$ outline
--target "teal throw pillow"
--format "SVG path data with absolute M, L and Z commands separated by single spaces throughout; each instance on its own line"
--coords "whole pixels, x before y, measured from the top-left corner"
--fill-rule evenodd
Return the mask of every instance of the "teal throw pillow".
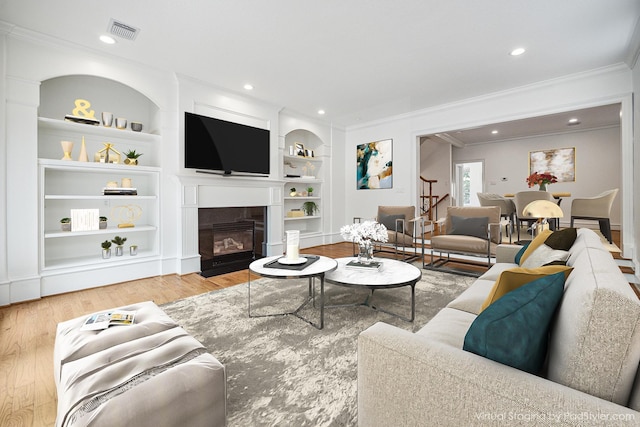
M 519 251 L 516 255 L 513 262 L 519 265 L 521 264 L 521 260 L 522 256 L 528 247 L 531 242 L 529 241 L 527 241 Z
M 468 330 L 464 340 L 463 349 L 506 365 L 537 375 L 541 370 L 546 359 L 549 328 L 564 291 L 565 273 L 559 272 L 528 283 L 508 293 L 490 305 L 478 315 Z

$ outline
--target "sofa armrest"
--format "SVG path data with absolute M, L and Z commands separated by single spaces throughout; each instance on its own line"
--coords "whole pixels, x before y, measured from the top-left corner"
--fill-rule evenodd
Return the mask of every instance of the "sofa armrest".
M 522 247 L 521 245 L 499 244 L 496 249 L 496 263 L 514 263 L 515 257 Z
M 360 334 L 358 341 L 358 426 L 423 425 L 459 426 L 464 425 L 526 425 L 547 424 L 571 426 L 598 425 L 636 425 L 640 420 L 640 413 L 621 406 L 453 347 L 384 323 L 377 323 Z

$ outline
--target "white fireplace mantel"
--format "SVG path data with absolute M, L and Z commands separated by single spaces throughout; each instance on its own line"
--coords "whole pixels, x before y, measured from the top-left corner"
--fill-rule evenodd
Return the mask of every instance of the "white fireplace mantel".
M 198 208 L 265 206 L 267 211 L 265 236 L 266 244 L 266 255 L 272 255 L 283 252 L 283 227 L 282 223 L 283 213 L 283 181 L 268 178 L 237 176 L 224 176 L 197 173 L 178 176 L 181 186 L 182 246 L 182 251 L 180 267 L 180 275 L 200 271 L 200 257 L 198 249 Z

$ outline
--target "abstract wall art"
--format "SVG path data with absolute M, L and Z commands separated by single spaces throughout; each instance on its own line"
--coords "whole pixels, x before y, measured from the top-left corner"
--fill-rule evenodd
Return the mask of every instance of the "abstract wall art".
M 385 189 L 392 188 L 393 183 L 392 166 L 392 151 L 393 139 L 383 140 L 357 145 L 357 189 Z
M 534 151 L 529 152 L 529 175 L 535 172 L 542 173 L 548 172 L 556 176 L 558 182 L 575 182 L 575 147 L 570 148 L 550 149 L 546 150 Z

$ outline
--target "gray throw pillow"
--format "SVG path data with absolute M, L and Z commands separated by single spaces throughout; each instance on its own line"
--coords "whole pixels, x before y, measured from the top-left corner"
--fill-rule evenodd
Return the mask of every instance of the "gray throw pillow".
M 488 239 L 488 217 L 467 217 L 451 216 L 451 229 L 450 234 L 471 236 Z
M 403 227 L 402 223 L 398 223 L 398 230 L 396 230 L 396 219 L 400 219 L 404 220 L 406 215 L 397 214 L 393 215 L 381 214 L 377 220 L 386 227 L 390 231 L 397 231 L 401 233 L 404 233 Z

